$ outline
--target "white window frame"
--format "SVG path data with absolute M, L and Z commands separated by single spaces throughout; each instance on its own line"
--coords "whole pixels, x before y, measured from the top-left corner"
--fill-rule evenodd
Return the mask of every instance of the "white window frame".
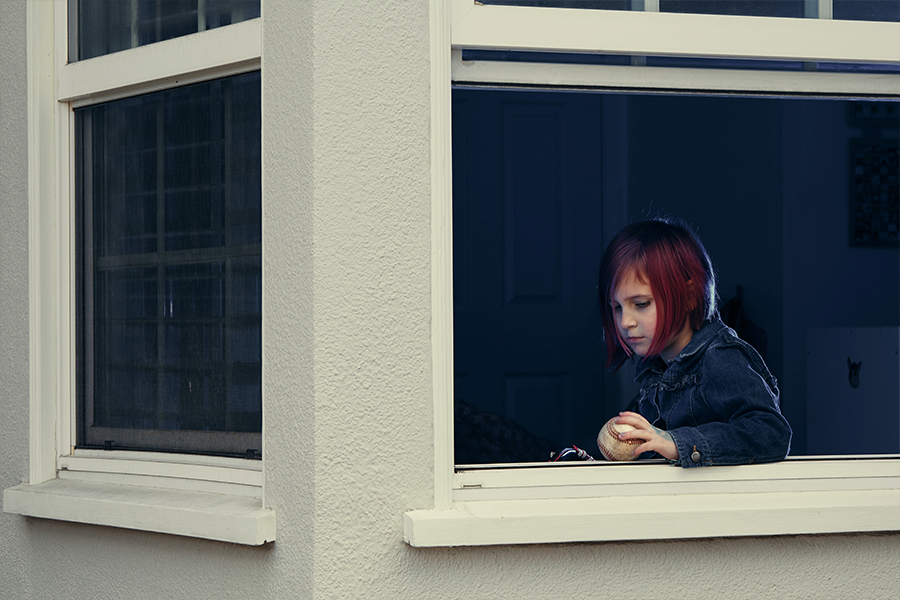
M 458 51 L 463 48 L 557 52 L 600 51 L 613 54 L 900 64 L 900 24 L 836 21 L 487 6 L 468 0 L 431 0 L 432 115 L 432 327 L 434 423 L 434 507 L 404 514 L 404 536 L 412 547 L 544 543 L 887 531 L 900 531 L 900 458 L 896 456 L 804 457 L 768 464 L 681 470 L 659 462 L 525 465 L 484 465 L 455 471 L 453 460 L 453 356 L 450 80 L 489 84 L 572 85 L 618 90 L 693 89 L 709 91 L 900 97 L 899 76 L 825 73 L 734 73 L 706 70 L 461 62 Z
M 261 69 L 261 18 L 73 63 L 68 62 L 68 1 L 28 2 L 29 225 L 30 435 L 28 483 L 4 490 L 3 511 L 24 515 L 161 532 L 260 546 L 275 539 L 275 512 L 263 508 L 263 461 L 210 456 L 74 449 L 75 429 L 74 272 L 74 108 L 253 71 Z

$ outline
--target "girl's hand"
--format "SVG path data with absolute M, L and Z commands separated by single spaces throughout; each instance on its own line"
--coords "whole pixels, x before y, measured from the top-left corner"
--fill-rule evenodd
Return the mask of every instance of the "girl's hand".
M 670 460 L 677 460 L 679 455 L 671 435 L 667 432 L 652 425 L 640 414 L 628 411 L 623 411 L 616 417 L 615 422 L 631 425 L 637 429 L 620 434 L 619 438 L 623 440 L 632 439 L 640 439 L 645 441 L 633 451 L 634 456 L 638 456 L 644 452 L 653 451 Z

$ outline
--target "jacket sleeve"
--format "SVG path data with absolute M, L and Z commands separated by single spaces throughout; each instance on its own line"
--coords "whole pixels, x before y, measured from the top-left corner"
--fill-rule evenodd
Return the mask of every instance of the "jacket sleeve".
M 678 427 L 670 431 L 679 453 L 677 464 L 686 468 L 711 465 L 729 465 L 776 461 L 785 458 L 789 452 L 792 433 L 791 428 L 779 409 L 779 392 L 774 378 L 754 351 L 739 344 L 727 344 L 710 348 L 703 360 L 700 383 L 693 391 L 692 405 L 702 408 L 708 417 L 692 427 Z

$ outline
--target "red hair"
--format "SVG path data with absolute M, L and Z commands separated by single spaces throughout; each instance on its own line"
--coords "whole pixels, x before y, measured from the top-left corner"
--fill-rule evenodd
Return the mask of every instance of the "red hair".
M 611 304 L 618 283 L 629 273 L 633 272 L 638 279 L 650 286 L 657 304 L 656 333 L 645 359 L 659 354 L 672 336 L 681 330 L 687 317 L 693 330 L 698 330 L 705 320 L 712 319 L 716 312 L 716 277 L 707 251 L 697 236 L 686 224 L 669 219 L 653 219 L 632 224 L 621 230 L 610 243 L 601 262 L 599 281 L 599 297 L 602 308 L 602 320 L 607 350 L 607 367 L 615 372 L 632 353 L 619 335 Z

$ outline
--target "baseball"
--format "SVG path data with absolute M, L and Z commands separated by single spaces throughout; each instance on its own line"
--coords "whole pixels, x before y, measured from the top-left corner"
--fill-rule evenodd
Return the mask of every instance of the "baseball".
M 597 443 L 600 450 L 606 459 L 610 461 L 630 461 L 636 458 L 631 454 L 635 448 L 645 441 L 639 439 L 619 440 L 618 434 L 637 429 L 634 427 L 624 423 L 616 423 L 614 416 L 603 426 L 598 434 Z

